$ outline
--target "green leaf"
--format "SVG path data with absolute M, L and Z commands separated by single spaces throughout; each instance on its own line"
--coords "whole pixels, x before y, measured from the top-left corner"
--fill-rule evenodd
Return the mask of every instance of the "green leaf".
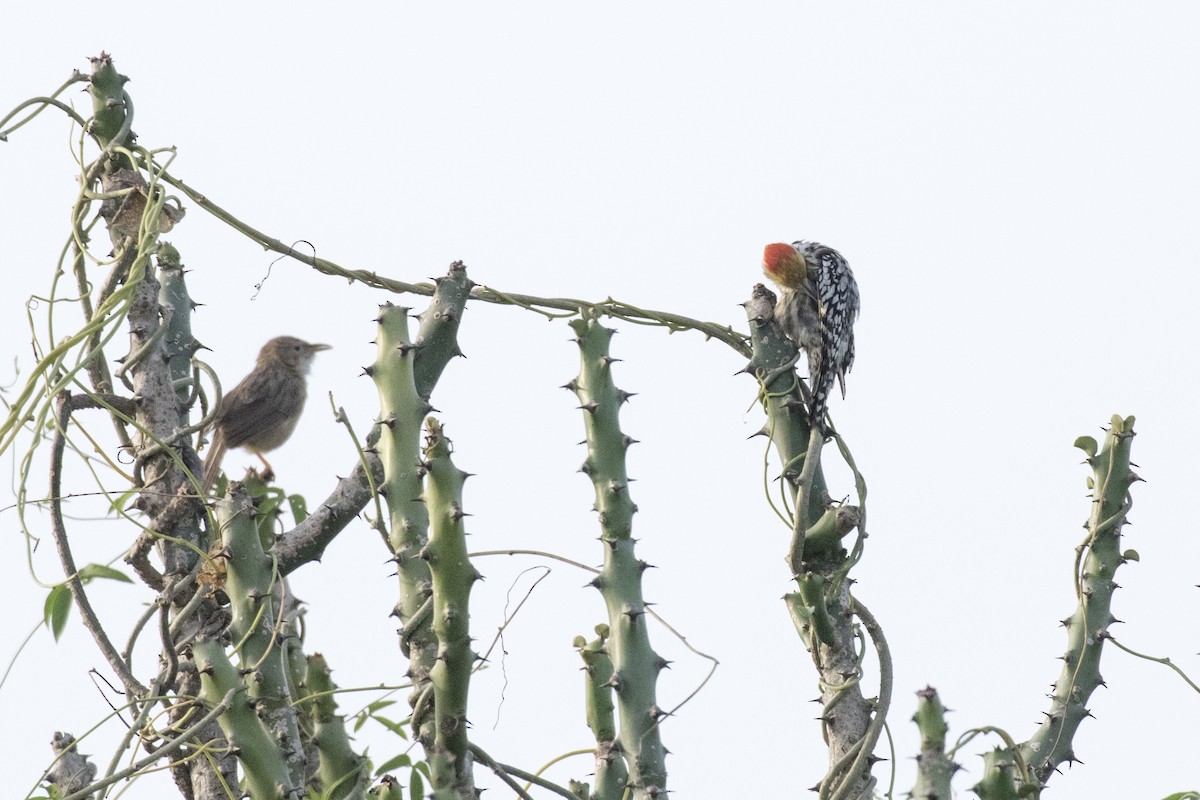
M 364 713 L 359 713 L 356 717 L 352 732 L 357 733 L 361 729 L 368 719 L 368 715 Z
M 422 800 L 424 797 L 424 781 L 421 776 L 420 772 L 415 770 L 410 773 L 410 796 L 411 800 Z
M 130 490 L 115 497 L 111 502 L 112 509 L 119 513 L 123 512 L 131 500 L 136 499 L 139 495 L 138 490 Z
M 68 619 L 72 603 L 72 597 L 69 588 L 65 585 L 59 585 L 52 588 L 46 599 L 44 609 L 44 622 L 51 630 L 56 641 L 59 640 Z
M 401 723 L 395 722 L 387 718 L 378 715 L 374 715 L 371 717 L 389 730 L 404 739 L 408 739 Z
M 122 572 L 116 569 L 103 565 L 93 563 L 87 565 L 80 570 L 78 574 L 81 580 L 86 583 L 93 579 L 101 578 L 114 580 L 127 583 L 133 583 L 132 579 Z
M 256 515 L 259 519 L 273 517 L 280 505 L 282 498 L 272 493 L 266 493 L 261 498 L 258 504 Z
M 305 498 L 299 494 L 292 494 L 287 497 L 296 525 L 298 525 L 304 522 L 307 516 L 307 506 Z
M 1082 450 L 1091 458 L 1095 456 L 1098 450 L 1098 443 L 1092 436 L 1080 436 L 1075 441 L 1073 446 Z
M 1127 561 L 1136 562 L 1140 562 L 1140 557 L 1137 551 L 1133 549 L 1128 549 L 1122 554 L 1122 558 Z
M 383 699 L 372 702 L 368 705 L 366 710 L 368 714 L 373 714 L 387 707 L 396 703 L 397 701 L 393 700 Z
M 378 777 L 400 767 L 411 767 L 411 759 L 409 755 L 403 753 L 394 757 L 378 767 L 373 774 Z

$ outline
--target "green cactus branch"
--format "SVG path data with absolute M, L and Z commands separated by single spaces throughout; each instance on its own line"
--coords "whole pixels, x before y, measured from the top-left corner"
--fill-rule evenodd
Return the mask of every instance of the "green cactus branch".
M 1126 560 L 1121 548 L 1121 532 L 1132 502 L 1130 487 L 1140 479 L 1132 470 L 1130 458 L 1135 418 L 1113 415 L 1102 446 L 1090 437 L 1080 437 L 1075 444 L 1085 452 L 1093 474 L 1087 481 L 1093 496 L 1091 513 L 1086 525 L 1087 537 L 1077 550 L 1076 585 L 1078 604 L 1071 616 L 1063 622 L 1069 638 L 1062 671 L 1054 685 L 1050 709 L 1034 736 L 1020 746 L 1021 754 L 1031 766 L 1034 778 L 1043 785 L 1062 763 L 1076 761 L 1072 744 L 1076 729 L 1089 714 L 1086 704 L 1093 691 L 1103 683 L 1099 665 L 1108 628 L 1115 620 L 1111 608 L 1117 570 Z
M 614 669 L 607 647 L 610 630 L 608 625 L 601 624 L 595 627 L 597 638 L 589 642 L 582 636 L 576 637 L 574 643 L 585 666 L 585 703 L 587 722 L 595 740 L 595 785 L 589 796 L 590 800 L 621 800 L 626 790 L 629 771 L 620 755 L 613 701 L 613 677 Z
M 793 361 L 795 347 L 786 340 L 772 321 L 773 295 L 761 284 L 757 284 L 750 301 L 744 304 L 751 330 L 751 360 L 742 371 L 769 383 L 761 386 L 759 399 L 767 415 L 767 422 L 759 434 L 767 437 L 775 446 L 783 463 L 782 478 L 791 486 L 794 498 L 804 509 L 793 507 L 793 540 L 789 558 L 794 574 L 800 574 L 805 541 L 800 534 L 825 512 L 824 498 L 828 491 L 820 461 L 821 437 L 813 434 L 800 390 L 801 385 L 793 369 L 782 369 Z
M 424 498 L 430 521 L 428 542 L 422 553 L 431 574 L 433 605 L 431 627 L 437 639 L 437 659 L 429 674 L 434 694 L 435 742 L 428 756 L 435 790 L 451 787 L 463 798 L 475 798 L 474 781 L 468 738 L 467 702 L 472 669 L 477 657 L 470 646 L 469 599 L 472 585 L 482 577 L 473 566 L 467 554 L 463 504 L 463 485 L 468 475 L 454 464 L 451 457 L 452 446 L 438 421 L 431 417 L 426 420 L 427 442 L 424 450 L 426 475 Z
M 311 739 L 316 747 L 318 755 L 317 776 L 328 800 L 364 800 L 366 787 L 369 781 L 368 759 L 352 751 L 343 716 L 338 714 L 334 694 L 336 690 L 329 667 L 324 657 L 320 653 L 307 656 L 304 688 L 311 699 L 308 703 L 313 732 Z
M 609 343 L 614 330 L 601 326 L 594 316 L 570 321 L 581 353 L 581 374 L 565 386 L 577 394 L 584 417 L 588 455 L 581 469 L 593 482 L 604 553 L 604 566 L 592 583 L 601 593 L 607 606 L 609 634 L 607 649 L 614 670 L 610 682 L 616 694 L 620 721 L 619 744 L 627 765 L 632 798 L 665 797 L 666 788 L 665 752 L 658 723 L 662 712 L 656 701 L 656 679 L 667 662 L 652 649 L 646 625 L 646 607 L 642 590 L 642 575 L 649 565 L 635 557 L 631 518 L 637 509 L 630 496 L 625 463 L 626 451 L 634 441 L 620 430 L 619 409 L 631 395 L 615 387 L 611 367 L 616 360 L 609 355 Z
M 890 659 L 879 625 L 851 596 L 846 575 L 861 553 L 862 532 L 853 553 L 848 555 L 840 543 L 862 520 L 859 507 L 832 505 L 821 464 L 824 439 L 808 418 L 803 386 L 793 367 L 795 347 L 783 337 L 772 319 L 776 296 L 759 283 L 744 306 L 751 329 L 752 358 L 743 371 L 757 377 L 767 422 L 761 432 L 774 444 L 783 465 L 782 478 L 793 491 L 791 534 L 786 561 L 799 590 L 785 596 L 786 607 L 820 675 L 823 731 L 829 752 L 829 770 L 818 786 L 819 800 L 857 800 L 871 795 L 875 782 L 870 770 L 875 760 L 873 750 L 883 726 L 891 689 Z M 854 623 L 856 614 L 867 625 L 881 660 L 881 691 L 878 705 L 864 697 L 861 689 L 862 665 L 856 643 L 861 636 Z M 841 452 L 854 472 L 860 497 L 865 497 L 865 484 L 840 440 Z
M 438 550 L 431 540 L 429 492 L 421 483 L 430 470 L 430 462 L 421 459 L 420 438 L 422 421 L 432 408 L 427 400 L 449 360 L 461 354 L 456 336 L 472 285 L 461 262 L 454 263 L 445 277 L 437 280 L 432 303 L 418 318 L 422 324 L 416 342 L 409 337 L 408 309 L 387 303 L 379 308 L 376 361 L 365 370 L 376 383 L 381 403 L 380 428 L 371 450 L 379 456 L 384 474 L 380 489 L 389 506 L 389 523 L 376 522 L 385 532 L 400 579 L 400 600 L 394 612 L 401 619 L 401 644 L 409 658 L 409 675 L 414 685 L 408 701 L 413 710 L 412 728 L 435 768 L 435 788 L 468 786 L 470 781 L 465 724 L 465 694 L 455 695 L 456 683 L 439 685 L 430 682 L 445 669 L 444 644 L 437 632 L 446 625 L 445 613 L 465 612 L 466 604 L 438 592 L 430 555 Z M 461 713 L 460 731 L 447 739 L 455 713 Z M 453 655 L 463 657 L 456 639 Z M 454 676 L 457 682 L 459 664 L 456 660 Z M 462 701 L 460 712 L 451 711 Z
M 949 729 L 945 719 L 946 710 L 934 688 L 928 687 L 917 692 L 918 706 L 913 718 L 921 737 L 921 750 L 917 758 L 917 781 L 909 796 L 923 800 L 949 800 L 953 797 L 951 783 L 952 776 L 960 767 L 946 754 L 946 735 Z
M 230 599 L 232 618 L 230 626 L 241 670 L 248 675 L 248 696 L 255 702 L 257 714 L 270 731 L 285 762 L 291 786 L 304 785 L 307 765 L 299 724 L 298 711 L 292 702 L 296 687 L 292 683 L 284 638 L 288 614 L 284 590 L 274 559 L 264 551 L 256 518 L 257 511 L 240 483 L 235 482 L 216 507 L 226 565 L 226 593 Z
M 428 751 L 435 741 L 432 715 L 417 713 L 418 699 L 428 686 L 429 673 L 434 664 L 437 644 L 422 608 L 430 601 L 432 587 L 429 566 L 420 556 L 428 541 L 429 511 L 421 499 L 424 468 L 420 461 L 421 425 L 431 406 L 417 391 L 413 368 L 415 345 L 410 339 L 408 331 L 408 309 L 387 303 L 379 308 L 376 361 L 366 370 L 375 382 L 380 398 L 380 435 L 375 448 L 384 467 L 384 480 L 380 490 L 387 501 L 390 516 L 386 529 L 400 584 L 400 599 L 394 611 L 402 623 L 401 641 L 409 661 L 409 676 L 414 684 L 409 700 L 414 709 L 412 725 L 414 734 Z
M 235 696 L 225 713 L 217 719 L 231 747 L 236 748 L 245 771 L 247 788 L 252 800 L 289 800 L 303 796 L 303 786 L 292 783 L 283 750 L 256 712 L 255 703 L 246 696 L 247 688 L 238 669 L 230 662 L 221 643 L 215 639 L 204 639 L 194 643 L 193 650 L 201 681 L 201 698 L 209 705 L 215 705 L 232 692 Z

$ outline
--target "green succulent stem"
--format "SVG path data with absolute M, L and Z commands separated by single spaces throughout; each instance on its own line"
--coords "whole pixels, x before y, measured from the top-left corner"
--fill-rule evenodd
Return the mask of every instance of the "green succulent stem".
M 587 794 L 593 800 L 620 800 L 626 790 L 628 771 L 620 755 L 613 697 L 613 664 L 608 655 L 607 641 L 609 636 L 609 625 L 601 624 L 595 627 L 597 638 L 589 642 L 582 636 L 576 637 L 574 643 L 585 666 L 585 701 L 588 725 L 596 741 L 595 756 L 595 789 Z
M 1061 764 L 1074 762 L 1073 738 L 1081 722 L 1090 715 L 1086 704 L 1094 690 L 1103 683 L 1099 667 L 1108 627 L 1116 621 L 1111 608 L 1117 570 L 1125 561 L 1121 546 L 1121 531 L 1132 503 L 1131 486 L 1140 479 L 1133 470 L 1130 461 L 1135 418 L 1113 415 L 1101 447 L 1091 437 L 1081 437 L 1075 444 L 1085 452 L 1092 474 L 1088 481 L 1092 494 L 1092 509 L 1085 527 L 1088 534 L 1077 549 L 1076 583 L 1077 605 L 1073 613 L 1064 621 L 1068 642 L 1062 670 L 1052 692 L 1050 708 L 1035 734 L 1019 747 L 1037 782 L 1044 784 Z
M 996 748 L 983 755 L 984 769 L 984 776 L 972 790 L 983 800 L 1026 800 L 1030 797 L 1038 797 L 1038 790 L 1024 791 L 1018 787 L 1022 783 L 1018 779 L 1020 772 L 1011 752 L 1004 748 Z
M 451 359 L 462 355 L 457 338 L 466 302 L 475 284 L 468 278 L 465 266 L 460 260 L 450 265 L 447 275 L 435 280 L 435 289 L 430 304 L 418 317 L 420 324 L 417 341 L 419 346 L 414 367 L 414 377 L 418 394 L 428 401 L 440 376 Z
M 774 296 L 760 284 L 756 286 L 754 296 L 745 305 L 750 328 L 751 359 L 743 371 L 759 379 L 759 400 L 767 416 L 767 422 L 762 431 L 774 445 L 783 465 L 781 478 L 787 482 L 793 502 L 793 536 L 787 559 L 795 575 L 801 574 L 806 547 L 806 533 L 826 512 L 825 501 L 828 491 L 820 459 L 824 439 L 811 427 L 801 389 L 802 384 L 792 364 L 796 353 L 796 347 L 784 337 L 773 322 L 772 311 Z
M 232 747 L 236 749 L 245 774 L 246 787 L 252 800 L 277 800 L 281 797 L 289 799 L 302 797 L 302 787 L 292 783 L 283 751 L 256 712 L 256 704 L 245 695 L 247 690 L 239 670 L 231 663 L 219 641 L 215 639 L 206 639 L 197 642 L 193 647 L 194 658 L 200 673 L 201 697 L 209 706 L 217 705 L 231 690 L 236 694 L 228 710 L 218 718 L 218 724 Z
M 337 713 L 337 706 L 334 694 L 337 688 L 331 677 L 331 672 L 324 657 L 318 653 L 307 656 L 304 688 L 309 697 L 308 708 L 312 730 L 312 741 L 316 746 L 318 757 L 316 775 L 324 797 L 330 800 L 365 800 L 367 787 L 370 777 L 368 760 L 354 752 L 350 745 L 343 717 Z
M 430 516 L 429 540 L 423 555 L 428 563 L 432 581 L 432 629 L 437 639 L 437 657 L 430 674 L 434 695 L 435 740 L 429 760 L 435 790 L 451 788 L 462 798 L 475 798 L 471 756 L 469 752 L 467 710 L 471 670 L 478 657 L 470 647 L 469 601 L 472 585 L 481 577 L 467 555 L 463 505 L 463 485 L 468 475 L 456 466 L 451 458 L 452 446 L 438 421 L 431 417 L 426 420 L 427 441 L 424 453 L 427 473 L 424 500 Z
M 189 294 L 184 276 L 184 267 L 178 250 L 169 243 L 160 241 L 156 254 L 160 280 L 159 303 L 162 308 L 166 326 L 166 331 L 163 340 L 171 376 L 180 402 L 180 426 L 187 426 L 189 401 L 194 388 L 192 358 L 200 346 L 192 334 L 191 323 L 193 304 Z
M 90 133 L 103 148 L 110 149 L 114 146 L 128 146 L 131 142 L 130 125 L 132 121 L 132 112 L 129 99 L 123 88 L 130 78 L 118 73 L 110 56 L 103 53 L 92 61 L 92 73 L 87 87 L 93 102 L 93 117 L 91 122 Z M 114 168 L 133 168 L 132 163 L 123 155 Z
M 751 330 L 751 360 L 743 371 L 759 379 L 759 399 L 768 418 L 762 433 L 770 438 L 782 462 L 782 479 L 786 481 L 793 501 L 791 531 L 786 561 L 799 590 L 785 595 L 788 612 L 818 671 L 821 693 L 823 730 L 829 751 L 829 771 L 818 787 L 818 798 L 846 800 L 870 797 L 875 783 L 871 770 L 871 753 L 880 723 L 872 703 L 863 696 L 861 657 L 856 646 L 860 636 L 855 621 L 854 603 L 845 575 L 853 560 L 841 544 L 842 538 L 859 524 L 861 516 L 858 507 L 832 506 L 820 459 L 824 442 L 821 432 L 810 424 L 800 379 L 792 367 L 796 350 L 773 322 L 774 295 L 760 283 L 744 305 Z
M 946 738 L 948 727 L 945 718 L 946 710 L 934 688 L 928 687 L 917 692 L 918 706 L 913 718 L 921 737 L 921 751 L 917 758 L 917 780 L 910 796 L 924 800 L 952 800 L 951 778 L 958 767 L 946 752 Z
M 661 711 L 656 701 L 656 678 L 667 663 L 651 648 L 641 578 L 648 565 L 636 557 L 631 520 L 637 509 L 630 496 L 625 460 L 632 439 L 621 432 L 618 411 L 631 395 L 616 388 L 612 376 L 613 358 L 609 356 L 609 343 L 614 330 L 604 327 L 591 315 L 570 322 L 581 352 L 581 374 L 567 386 L 575 392 L 583 408 L 588 454 L 581 470 L 591 479 L 595 492 L 595 509 L 599 515 L 604 558 L 602 570 L 592 583 L 602 593 L 608 612 L 609 637 L 607 648 L 614 669 L 610 682 L 616 694 L 620 726 L 618 739 L 628 770 L 632 798 L 662 798 L 666 792 L 665 752 L 658 723 Z
M 273 558 L 264 552 L 255 518 L 257 512 L 248 494 L 235 481 L 224 499 L 217 502 L 216 508 L 226 559 L 226 594 L 230 597 L 232 618 L 230 629 L 241 669 L 247 676 L 248 694 L 281 750 L 289 771 L 290 786 L 304 785 L 307 762 L 300 732 L 298 712 L 292 701 L 295 693 L 291 680 L 286 636 L 285 588 L 277 572 Z
M 417 391 L 413 371 L 415 347 L 408 333 L 408 309 L 386 303 L 379 308 L 376 360 L 367 370 L 375 382 L 380 399 L 380 434 L 376 447 L 385 472 L 381 493 L 386 497 L 389 512 L 388 543 L 395 561 L 399 580 L 400 598 L 395 611 L 401 622 L 401 643 L 409 660 L 409 677 L 414 681 L 409 706 L 414 706 L 428 684 L 429 674 L 435 662 L 437 642 L 426 618 L 422 619 L 419 613 L 431 596 L 432 586 L 429 564 L 420 556 L 428 541 L 429 512 L 421 497 L 424 472 L 420 457 L 422 423 L 431 406 Z M 417 740 L 427 749 L 433 746 L 434 732 L 432 714 L 414 714 L 412 727 Z

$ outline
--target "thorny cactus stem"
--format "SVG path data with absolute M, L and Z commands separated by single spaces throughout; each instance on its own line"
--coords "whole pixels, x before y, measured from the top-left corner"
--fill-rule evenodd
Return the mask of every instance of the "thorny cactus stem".
M 201 698 L 210 706 L 216 705 L 232 690 L 236 695 L 227 712 L 219 717 L 218 722 L 230 745 L 237 752 L 245 773 L 246 784 L 251 800 L 292 800 L 303 796 L 303 785 L 292 784 L 282 749 L 257 714 L 256 705 L 246 694 L 245 682 L 238 669 L 230 662 L 220 641 L 210 638 L 197 641 L 193 648 L 194 658 L 201 677 Z
M 166 327 L 163 341 L 170 372 L 177 395 L 181 403 L 179 425 L 184 426 L 188 423 L 187 402 L 194 389 L 192 357 L 202 346 L 194 338 L 191 327 L 192 311 L 195 305 L 188 292 L 184 275 L 184 268 L 178 249 L 166 242 L 160 242 L 156 258 L 159 269 L 160 284 L 159 301 Z
M 379 307 L 376 361 L 364 371 L 375 380 L 381 403 L 381 434 L 375 447 L 384 466 L 385 478 L 380 491 L 388 501 L 389 524 L 377 523 L 394 557 L 400 582 L 400 599 L 394 612 L 401 622 L 401 646 L 409 660 L 409 676 L 414 681 L 409 700 L 414 712 L 412 727 L 417 740 L 426 748 L 433 745 L 434 731 L 430 704 L 423 699 L 430 688 L 428 678 L 436 653 L 436 643 L 429 624 L 431 580 L 427 563 L 417 557 L 428 541 L 429 513 L 420 499 L 424 470 L 420 461 L 420 429 L 425 415 L 432 409 L 428 400 L 448 361 L 461 354 L 456 337 L 472 284 L 461 261 L 452 263 L 445 278 L 436 279 L 433 301 L 419 317 L 421 323 L 416 343 L 409 338 L 407 309 L 386 303 Z
M 287 648 L 281 634 L 287 626 L 282 618 L 282 585 L 272 558 L 263 551 L 254 517 L 256 511 L 240 483 L 235 482 L 216 507 L 227 563 L 225 590 L 231 601 L 232 621 L 230 628 L 241 668 L 247 675 L 249 693 L 263 722 L 267 725 L 285 760 L 289 774 L 289 786 L 304 786 L 307 763 L 299 728 L 298 711 L 294 703 L 294 690 L 290 682 Z
M 125 146 L 132 145 L 130 127 L 132 119 L 124 87 L 130 78 L 118 73 L 110 56 L 103 51 L 99 57 L 92 59 L 92 72 L 87 89 L 93 100 L 93 117 L 89 131 L 101 146 L 107 148 L 113 143 Z M 117 166 L 128 168 L 133 166 L 125 160 Z
M 971 789 L 983 800 L 1021 800 L 1028 797 L 1037 797 L 1038 793 L 1036 789 L 1028 793 L 1019 790 L 1019 774 L 1011 752 L 1003 748 L 996 748 L 984 754 L 984 777 Z
M 742 371 L 770 384 L 761 387 L 761 398 L 768 420 L 759 435 L 767 436 L 775 445 L 783 464 L 782 477 L 791 489 L 790 496 L 804 507 L 795 509 L 794 534 L 788 561 L 795 575 L 801 573 L 805 542 L 802 534 L 826 512 L 824 498 L 829 494 L 820 461 L 821 437 L 812 430 L 797 374 L 795 369 L 779 370 L 792 361 L 796 348 L 784 338 L 773 322 L 774 295 L 763 284 L 756 284 L 750 300 L 743 304 L 750 324 L 752 359 Z
M 794 369 L 778 371 L 792 360 L 795 348 L 784 339 L 773 322 L 774 295 L 760 283 L 744 305 L 751 328 L 752 359 L 743 371 L 770 382 L 759 390 L 769 420 L 761 432 L 772 440 L 783 463 L 783 477 L 794 492 L 792 535 L 787 561 L 799 590 L 786 596 L 787 607 L 820 675 L 823 731 L 829 752 L 830 771 L 819 785 L 819 797 L 847 800 L 870 797 L 875 782 L 870 770 L 875 757 L 863 749 L 875 740 L 872 725 L 879 725 L 872 702 L 863 696 L 860 684 L 862 671 L 856 647 L 858 639 L 848 582 L 845 577 L 848 561 L 840 540 L 861 521 L 858 509 L 851 506 L 825 508 L 828 492 L 820 461 L 823 442 L 820 433 L 811 426 Z
M 624 455 L 634 440 L 620 431 L 619 408 L 631 395 L 614 387 L 611 366 L 616 360 L 607 354 L 612 333 L 590 316 L 570 322 L 581 351 L 581 374 L 566 386 L 576 393 L 584 413 L 588 455 L 581 469 L 592 480 L 596 499 L 594 508 L 599 514 L 604 555 L 602 572 L 591 582 L 603 595 L 608 611 L 610 635 L 607 648 L 614 668 L 611 683 L 616 693 L 620 724 L 619 742 L 628 767 L 632 799 L 666 797 L 665 753 L 658 724 L 661 711 L 656 701 L 656 677 L 668 663 L 651 648 L 641 576 L 650 565 L 636 558 L 632 533 L 632 518 L 637 509 L 630 496 Z
M 462 355 L 457 339 L 457 332 L 460 326 L 466 303 L 474 284 L 467 276 L 466 268 L 460 260 L 450 265 L 447 275 L 435 280 L 435 290 L 429 306 L 419 314 L 418 347 L 414 367 L 414 379 L 418 395 L 429 401 L 433 390 L 445 367 L 451 359 Z
M 576 637 L 574 643 L 585 665 L 586 712 L 588 725 L 596 741 L 595 758 L 595 790 L 587 794 L 593 800 L 619 800 L 623 796 L 628 778 L 628 771 L 620 755 L 614 711 L 612 678 L 614 669 L 607 650 L 609 625 L 596 625 L 597 638 L 589 643 L 583 636 Z
M 462 492 L 468 474 L 458 468 L 451 459 L 452 446 L 437 420 L 431 417 L 426 420 L 427 436 L 425 455 L 427 472 L 424 499 L 430 515 L 429 542 L 422 554 L 429 565 L 433 588 L 432 629 L 437 639 L 437 659 L 430 673 L 434 696 L 435 740 L 429 760 L 435 790 L 452 787 L 461 798 L 474 800 L 475 794 L 471 757 L 469 753 L 467 709 L 471 670 L 477 658 L 470 645 L 469 626 L 469 598 L 472 585 L 482 577 L 470 562 L 467 553 Z
M 414 684 L 409 704 L 414 707 L 413 732 L 427 750 L 434 740 L 433 718 L 427 705 L 419 700 L 428 687 L 429 673 L 434 664 L 437 644 L 429 625 L 428 606 L 432 591 L 429 564 L 419 557 L 428 540 L 429 514 L 421 498 L 424 469 L 420 461 L 421 423 L 432 406 L 417 393 L 413 370 L 415 345 L 410 341 L 408 330 L 408 309 L 385 303 L 379 308 L 376 361 L 365 370 L 374 379 L 380 398 L 380 436 L 376 447 L 385 471 L 385 480 L 381 490 L 389 507 L 388 541 L 396 566 L 400 587 L 400 599 L 394 611 L 401 621 L 401 645 L 409 660 L 408 674 Z
M 1093 691 L 1104 683 L 1098 668 L 1108 627 L 1116 621 L 1111 610 L 1112 595 L 1116 588 L 1115 573 L 1126 560 L 1121 549 L 1121 531 L 1132 503 L 1130 488 L 1139 478 L 1131 468 L 1130 458 L 1135 418 L 1113 415 L 1102 447 L 1091 437 L 1080 437 L 1074 444 L 1085 452 L 1093 474 L 1088 479 L 1088 487 L 1092 492 L 1092 510 L 1085 527 L 1088 535 L 1077 549 L 1076 566 L 1077 608 L 1063 623 L 1067 630 L 1068 645 L 1061 674 L 1054 685 L 1050 710 L 1034 735 L 1019 747 L 1037 782 L 1043 785 L 1062 763 L 1075 761 L 1073 738 L 1083 719 L 1090 715 L 1086 704 Z
M 319 756 L 316 774 L 325 797 L 331 800 L 341 800 L 348 797 L 363 798 L 370 776 L 368 760 L 353 751 L 350 745 L 343 716 L 338 714 L 334 693 L 336 686 L 330 676 L 330 670 L 323 656 L 318 653 L 307 657 L 307 668 L 304 687 L 309 698 L 309 711 L 313 729 L 312 739 Z
M 918 775 L 916 783 L 910 795 L 917 800 L 952 800 L 951 777 L 959 768 L 946 753 L 945 748 L 948 728 L 945 718 L 946 709 L 941 702 L 937 692 L 932 686 L 917 692 L 918 707 L 913 719 L 916 723 L 921 737 L 921 751 L 917 758 Z

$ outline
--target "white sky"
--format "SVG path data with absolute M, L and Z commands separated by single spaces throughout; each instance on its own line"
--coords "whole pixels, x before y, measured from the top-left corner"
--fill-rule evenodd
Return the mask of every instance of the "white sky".
M 742 309 L 767 242 L 810 237 L 847 255 L 863 292 L 857 363 L 833 412 L 870 484 L 870 537 L 855 591 L 883 622 L 896 660 L 897 792 L 912 788 L 915 691 L 932 683 L 952 709 L 952 737 L 976 725 L 999 725 L 1025 740 L 1041 718 L 1066 640 L 1057 621 L 1072 612 L 1071 564 L 1088 508 L 1076 435 L 1095 434 L 1114 412 L 1138 415 L 1134 460 L 1142 467 L 1127 542 L 1143 559 L 1120 570 L 1115 606 L 1122 641 L 1198 673 L 1194 454 L 1196 269 L 1199 10 L 1187 3 L 828 4 L 546 4 L 362 5 L 256 2 L 226 13 L 165 5 L 21 4 L 0 32 L 0 107 L 50 91 L 104 48 L 128 76 L 142 145 L 179 147 L 173 172 L 249 223 L 286 241 L 305 239 L 338 263 L 416 282 L 463 258 L 476 281 L 507 291 L 624 301 L 745 328 Z M 613 344 L 619 386 L 638 395 L 622 414 L 625 431 L 642 442 L 630 455 L 640 555 L 661 568 L 647 574 L 646 594 L 691 643 L 722 661 L 714 680 L 663 729 L 675 797 L 707 797 L 732 786 L 800 794 L 824 773 L 814 675 L 779 599 L 789 589 L 785 532 L 763 500 L 755 389 L 732 350 L 697 336 L 623 325 Z M 542 548 L 593 564 L 601 557 L 581 448 L 582 426 L 573 396 L 558 389 L 578 368 L 568 329 L 518 309 L 471 306 L 460 336 L 468 358 L 452 364 L 433 398 L 470 480 L 466 500 L 474 549 Z M 274 462 L 282 482 L 316 503 L 355 459 L 327 407 L 330 390 L 364 434 L 379 404 L 360 367 L 373 359 L 371 317 L 386 295 L 280 261 L 258 299 L 251 298 L 274 258 L 194 209 L 168 238 L 182 250 L 196 301 L 195 330 L 228 385 L 244 375 L 262 341 L 285 332 L 335 346 L 316 360 L 308 415 Z M 565 750 L 589 746 L 573 638 L 603 619 L 603 604 L 582 575 L 556 563 L 505 637 L 506 652 L 472 687 L 473 737 L 497 759 L 534 769 Z M 1054 797 L 1156 797 L 1200 785 L 1192 754 L 1199 698 L 1167 670 L 1110 649 L 1075 750 L 1086 764 L 1052 780 Z M 0 147 L 3 382 L 30 366 L 24 299 L 47 292 L 75 192 L 66 120 L 51 111 Z M 396 589 L 377 536 L 358 523 L 293 581 L 309 605 L 307 649 L 325 652 L 343 688 L 401 681 L 391 610 Z M 105 667 L 77 618 L 58 645 L 43 631 L 22 653 L 0 694 L 0 750 L 11 789 L 34 786 L 56 729 L 82 734 L 108 711 L 85 670 Z M 15 512 L 6 511 L 0 548 L 0 653 L 6 660 L 40 616 L 44 591 L 29 580 Z M 480 650 L 530 580 L 535 559 L 483 559 L 472 612 Z M 664 707 L 693 691 L 706 666 L 657 629 L 654 645 L 675 663 L 658 684 Z M 79 560 L 110 561 L 132 539 L 127 526 L 77 524 Z M 92 591 L 104 610 L 126 615 L 150 594 L 116 583 Z M 111 724 L 81 748 L 103 767 L 120 728 Z M 966 747 L 960 795 L 979 777 L 981 740 Z M 50 540 L 34 556 L 40 578 L 61 578 Z M 592 770 L 581 756 L 547 773 L 562 782 Z M 135 786 L 125 798 L 166 797 L 160 777 Z M 379 761 L 394 752 L 392 739 L 360 736 Z M 350 713 L 370 697 L 358 693 L 341 704 Z M 853 487 L 835 471 L 835 494 Z

